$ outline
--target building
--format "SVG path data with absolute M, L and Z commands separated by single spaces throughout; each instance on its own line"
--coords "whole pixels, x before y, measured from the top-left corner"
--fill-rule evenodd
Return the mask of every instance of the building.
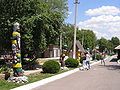
M 60 57 L 60 50 L 59 46 L 55 45 L 51 45 L 53 44 L 49 45 L 47 49 L 45 50 L 44 54 L 44 58 L 53 58 Z

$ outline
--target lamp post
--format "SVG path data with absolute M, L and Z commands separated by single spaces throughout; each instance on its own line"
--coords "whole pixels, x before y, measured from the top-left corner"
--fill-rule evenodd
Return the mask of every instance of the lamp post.
M 76 23 L 77 11 L 77 4 L 79 4 L 78 0 L 75 0 L 75 4 L 74 2 L 75 6 L 75 11 L 74 24 L 74 37 L 73 50 L 73 57 L 75 60 L 76 56 L 76 32 L 77 28 Z

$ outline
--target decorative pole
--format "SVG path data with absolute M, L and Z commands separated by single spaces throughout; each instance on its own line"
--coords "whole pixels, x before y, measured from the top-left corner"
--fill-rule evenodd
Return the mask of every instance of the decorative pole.
M 20 40 L 20 36 L 21 38 L 20 34 L 19 30 L 20 32 L 20 24 L 16 22 L 17 23 L 14 23 L 13 31 L 12 36 L 12 44 L 13 58 L 13 75 L 16 77 L 23 76 L 22 66 L 21 61 L 21 53 Z
M 12 36 L 12 46 L 13 60 L 13 76 L 8 78 L 9 83 L 10 82 L 23 83 L 28 82 L 28 77 L 24 76 L 23 77 L 23 73 L 21 61 L 21 52 L 20 39 L 21 35 L 20 37 L 20 24 L 17 22 L 15 23 L 14 24 Z

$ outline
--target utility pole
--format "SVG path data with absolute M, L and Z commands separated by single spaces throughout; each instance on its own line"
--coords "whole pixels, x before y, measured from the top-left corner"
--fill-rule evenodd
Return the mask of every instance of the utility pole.
M 60 35 L 60 56 L 62 53 L 62 32 Z
M 75 6 L 75 11 L 74 24 L 74 37 L 73 50 L 73 57 L 75 60 L 76 56 L 76 32 L 77 28 L 76 23 L 77 11 L 77 5 L 79 4 L 78 0 L 75 0 L 75 4 L 74 2 Z
M 84 46 L 84 30 L 82 33 L 82 46 Z

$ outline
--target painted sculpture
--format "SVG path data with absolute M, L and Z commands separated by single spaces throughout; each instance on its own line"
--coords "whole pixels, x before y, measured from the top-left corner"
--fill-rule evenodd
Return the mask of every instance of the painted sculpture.
M 20 34 L 19 30 L 20 32 L 20 27 L 19 23 L 16 22 L 14 25 L 12 36 L 12 44 L 13 58 L 13 74 L 15 77 L 22 76 L 23 76 L 22 68 L 21 59 L 21 53 L 20 40 L 20 36 L 21 38 Z

